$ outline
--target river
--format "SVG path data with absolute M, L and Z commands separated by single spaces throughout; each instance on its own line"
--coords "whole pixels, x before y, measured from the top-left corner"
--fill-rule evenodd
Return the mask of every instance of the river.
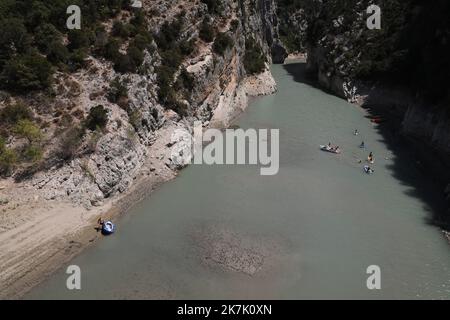
M 390 150 L 382 135 L 367 118 L 364 110 L 301 81 L 304 65 L 298 64 L 274 65 L 272 71 L 279 88 L 278 94 L 256 99 L 237 123 L 242 128 L 280 128 L 280 170 L 276 176 L 260 176 L 258 166 L 218 166 L 192 165 L 182 171 L 178 178 L 164 185 L 117 222 L 117 233 L 100 241 L 69 263 L 81 267 L 81 290 L 67 290 L 65 267 L 29 293 L 25 298 L 58 299 L 129 299 L 133 298 L 156 299 L 380 299 L 448 299 L 450 295 L 450 247 L 438 228 L 429 223 L 433 208 L 418 195 L 432 188 L 431 184 L 413 164 L 401 163 L 394 150 Z M 367 289 L 367 266 L 379 265 L 381 273 L 381 290 Z M 356 158 L 366 158 L 369 151 L 375 154 L 374 175 L 366 175 Z M 319 151 L 318 146 L 330 141 L 340 145 L 344 153 L 338 156 Z M 421 183 L 410 185 L 399 177 L 398 166 Z M 366 142 L 367 150 L 357 148 L 362 139 Z M 352 135 L 357 127 L 360 136 Z

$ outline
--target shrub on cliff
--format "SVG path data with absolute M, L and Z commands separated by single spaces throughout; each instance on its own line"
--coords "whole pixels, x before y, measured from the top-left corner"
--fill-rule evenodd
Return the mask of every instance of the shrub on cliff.
M 137 47 L 133 45 L 130 45 L 127 51 L 127 55 L 129 56 L 136 68 L 143 64 L 144 58 L 144 54 L 142 50 Z
M 157 44 L 159 49 L 165 50 L 172 49 L 176 46 L 176 42 L 180 36 L 182 27 L 182 19 L 177 19 L 171 23 L 165 22 L 161 28 L 161 31 L 155 36 L 155 40 Z
M 216 38 L 213 45 L 213 51 L 218 54 L 223 56 L 226 50 L 231 47 L 233 46 L 233 41 L 230 36 L 226 33 L 219 33 Z
M 49 61 L 55 65 L 59 63 L 61 63 L 65 64 L 69 61 L 70 57 L 70 55 L 69 51 L 66 46 L 65 46 L 61 43 L 57 41 L 53 41 L 55 42 L 50 43 L 48 47 L 48 52 L 47 57 L 48 61 Z
M 184 57 L 180 54 L 179 50 L 168 50 L 161 53 L 162 63 L 162 65 L 166 66 L 172 69 L 172 73 L 174 73 L 178 68 L 182 62 L 183 58 Z
M 127 54 L 123 55 L 119 53 L 119 56 L 115 60 L 115 64 L 114 66 L 115 70 L 121 73 L 133 73 L 137 72 L 137 70 L 142 64 L 144 60 L 144 52 L 134 45 L 130 45 L 127 51 Z
M 161 104 L 164 104 L 166 101 L 168 96 L 172 94 L 173 89 L 171 85 L 172 84 L 173 76 L 173 69 L 167 66 L 161 65 L 163 66 L 160 66 L 155 69 L 157 76 L 157 81 L 159 89 L 158 92 L 158 99 Z
M 0 155 L 6 148 L 6 143 L 5 139 L 1 136 L 0 137 Z
M 179 46 L 180 51 L 183 56 L 187 56 L 191 54 L 195 49 L 195 47 L 196 39 L 192 39 L 188 41 L 181 41 L 181 42 Z
M 23 160 L 35 163 L 39 161 L 43 158 L 43 149 L 40 145 L 34 144 L 30 144 L 24 148 L 21 155 L 22 155 L 23 159 Z
M 48 54 L 50 52 L 51 46 L 54 42 L 58 43 L 62 43 L 62 37 L 60 32 L 52 24 L 46 23 L 37 28 L 35 32 L 34 41 L 39 50 L 44 54 Z
M 4 150 L 0 151 L 0 174 L 3 175 L 9 175 L 12 171 L 16 165 L 18 160 L 18 157 L 15 151 L 11 149 L 5 148 Z
M 145 25 L 146 21 L 145 15 L 142 10 L 138 10 L 140 11 L 136 11 L 133 17 L 130 21 L 130 24 L 136 27 L 137 28 L 139 28 Z
M 20 137 L 27 139 L 29 143 L 35 143 L 39 142 L 42 138 L 42 133 L 38 126 L 36 125 L 31 121 L 27 119 L 21 119 L 23 120 L 19 120 L 12 130 L 14 134 Z
M 151 50 L 151 46 L 153 39 L 152 35 L 148 32 L 144 30 L 142 31 L 141 31 L 136 35 L 131 43 L 131 45 L 136 47 L 140 49 L 141 50 Z
M 187 68 L 183 68 L 180 73 L 176 82 L 175 86 L 177 90 L 184 90 L 188 93 L 189 93 L 194 89 L 195 81 L 194 77 L 185 69 Z
M 120 45 L 119 41 L 113 38 L 111 38 L 106 42 L 105 46 L 99 49 L 99 52 L 102 56 L 111 61 L 117 61 L 120 56 L 120 51 L 119 53 Z
M 209 20 L 205 18 L 202 23 L 199 33 L 199 36 L 203 41 L 208 42 L 208 43 L 213 41 L 214 40 L 215 32 L 213 26 L 207 21 Z
M 174 111 L 180 115 L 181 116 L 186 116 L 188 113 L 185 105 L 178 100 L 175 90 L 171 90 L 167 97 L 166 101 L 165 102 L 165 107 Z
M 78 49 L 71 53 L 70 56 L 68 64 L 68 65 L 71 71 L 75 71 L 79 69 L 84 67 L 86 60 L 87 54 L 85 50 L 83 49 Z
M 32 115 L 31 111 L 25 104 L 21 103 L 15 103 L 17 104 L 8 105 L 3 109 L 0 112 L 0 124 L 7 125 L 14 125 L 20 121 L 20 120 L 27 119 L 31 119 Z
M 101 105 L 100 105 L 93 107 L 89 112 L 87 119 L 86 117 L 85 125 L 89 130 L 94 131 L 98 129 L 103 129 L 105 128 L 108 121 L 108 111 Z
M 129 28 L 126 27 L 126 25 L 119 21 L 115 21 L 113 24 L 112 30 L 111 32 L 112 36 L 121 38 L 126 39 L 130 36 L 130 32 Z
M 107 97 L 110 102 L 114 103 L 118 103 L 120 99 L 124 98 L 128 98 L 128 90 L 126 86 L 121 82 L 119 78 L 115 78 L 110 84 L 110 86 Z
M 233 19 L 230 24 L 231 28 L 230 29 L 232 33 L 233 31 L 233 33 L 237 31 L 238 28 L 240 23 L 239 20 L 235 19 Z
M 1 15 L 0 18 L 0 67 L 16 53 L 23 54 L 29 49 L 31 41 L 31 37 L 27 33 L 27 31 L 24 25 L 23 20 L 16 18 L 1 19 Z
M 68 48 L 73 51 L 73 50 L 80 49 L 88 47 L 89 43 L 90 43 L 89 34 L 86 33 L 86 30 L 71 30 L 68 34 L 68 39 L 69 43 Z
M 126 55 L 120 54 L 120 55 L 116 60 L 115 65 L 114 63 L 114 68 L 117 72 L 124 73 L 132 72 L 136 71 L 136 66 L 133 61 L 131 57 L 127 54 Z
M 4 88 L 17 93 L 24 93 L 30 90 L 46 89 L 50 86 L 52 73 L 52 68 L 47 59 L 36 53 L 32 53 L 15 57 L 8 61 L 6 63 L 0 77 L 0 85 Z
M 55 152 L 55 154 L 59 159 L 66 160 L 70 160 L 76 155 L 77 151 L 82 143 L 84 135 L 84 129 L 76 125 L 69 128 L 61 134 L 59 142 L 58 147 Z
M 208 12 L 211 14 L 220 15 L 222 15 L 224 11 L 223 3 L 221 1 L 215 0 L 201 0 L 202 2 L 206 4 L 208 8 Z
M 247 38 L 246 41 L 246 46 L 244 58 L 244 67 L 247 73 L 247 74 L 251 75 L 261 73 L 265 68 L 265 58 L 261 48 L 260 47 L 253 38 Z

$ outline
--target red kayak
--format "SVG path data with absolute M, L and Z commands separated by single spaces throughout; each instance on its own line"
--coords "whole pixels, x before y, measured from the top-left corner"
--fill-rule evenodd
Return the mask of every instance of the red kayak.
M 377 123 L 378 124 L 384 122 L 384 119 L 380 117 L 375 117 L 371 119 L 372 124 L 373 123 Z

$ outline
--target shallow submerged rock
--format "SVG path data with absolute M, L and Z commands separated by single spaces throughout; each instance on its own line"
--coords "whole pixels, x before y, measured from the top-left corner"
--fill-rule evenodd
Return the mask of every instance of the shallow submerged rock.
M 253 276 L 274 265 L 276 258 L 281 252 L 281 246 L 271 238 L 257 237 L 250 235 L 237 233 L 225 227 L 218 226 L 201 228 L 195 232 L 193 238 L 200 258 L 205 265 L 212 267 L 217 266 L 229 271 L 238 272 Z

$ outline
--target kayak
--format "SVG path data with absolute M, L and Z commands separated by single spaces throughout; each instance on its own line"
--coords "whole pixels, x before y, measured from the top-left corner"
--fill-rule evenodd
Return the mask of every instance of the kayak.
M 326 145 L 320 145 L 320 149 L 323 151 L 332 153 L 336 154 L 340 154 L 342 152 L 339 149 L 337 150 L 333 148 Z
M 380 117 L 373 117 L 371 120 L 372 123 L 379 124 L 385 121 L 384 120 L 384 119 Z
M 373 174 L 374 172 L 375 171 L 368 166 L 366 164 L 364 167 L 364 171 L 368 174 Z
M 110 221 L 106 221 L 108 222 L 103 223 L 102 228 L 102 234 L 105 235 L 109 235 L 113 233 L 114 233 L 115 229 L 115 225 Z

